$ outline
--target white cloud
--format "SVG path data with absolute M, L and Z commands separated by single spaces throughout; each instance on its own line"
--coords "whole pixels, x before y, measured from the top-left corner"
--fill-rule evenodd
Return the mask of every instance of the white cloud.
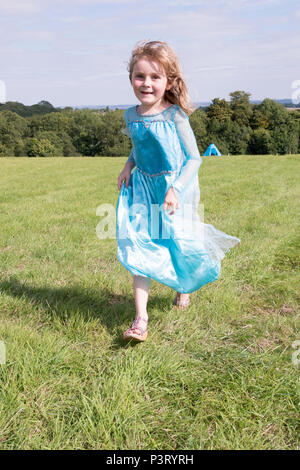
M 209 7 L 209 8 L 213 7 L 213 3 L 215 3 L 216 8 L 237 9 L 241 9 L 254 7 L 260 6 L 264 7 L 264 6 L 276 4 L 281 2 L 283 0 L 220 0 L 211 3 L 209 0 L 171 0 L 172 7 L 177 6 L 181 6 L 185 7 L 192 6 L 204 8 Z
M 136 3 L 140 0 L 51 0 L 0 0 L 0 13 L 12 15 L 18 14 L 33 13 L 39 12 L 49 7 L 62 6 L 70 6 L 77 5 L 81 6 L 98 5 L 104 4 L 111 5 L 115 5 Z
M 82 5 L 86 6 L 87 5 L 108 4 L 112 5 L 114 4 L 118 5 L 119 4 L 124 4 L 139 3 L 142 1 L 140 0 L 52 0 L 51 4 L 56 3 L 62 5 L 69 4 L 73 4 Z
M 81 16 L 70 16 L 68 17 L 64 17 L 58 18 L 58 21 L 65 23 L 73 24 L 74 23 L 78 23 L 86 20 L 86 18 Z
M 88 81 L 98 80 L 99 79 L 109 77 L 128 76 L 128 72 L 108 72 L 106 73 L 102 73 L 100 74 L 83 77 L 83 80 Z
M 15 38 L 23 38 L 34 39 L 42 41 L 45 40 L 47 41 L 52 40 L 55 36 L 55 34 L 51 31 L 45 31 L 41 30 L 43 31 L 22 31 L 15 33 Z
M 232 0 L 228 2 L 236 6 L 237 3 L 239 3 L 243 5 L 250 6 L 263 5 L 270 4 L 274 4 L 279 2 L 282 0 Z
M 240 8 L 247 8 L 264 7 L 268 5 L 273 5 L 277 3 L 282 3 L 282 0 L 220 0 L 220 4 L 223 6 L 233 8 L 235 9 Z
M 237 66 L 225 65 L 221 65 L 219 66 L 203 67 L 197 68 L 192 71 L 193 75 L 195 73 L 201 72 L 212 71 L 231 70 L 239 68 Z
M 0 12 L 4 14 L 12 14 L 31 13 L 35 13 L 40 11 L 41 10 L 41 6 L 37 0 L 27 0 L 23 1 L 19 0 L 0 0 Z
M 191 38 L 207 41 L 212 39 L 214 37 L 223 37 L 226 33 L 227 37 L 237 36 L 241 37 L 252 28 L 244 21 L 237 22 L 228 12 L 216 12 L 213 7 L 211 12 L 204 13 L 195 11 L 187 11 L 179 13 L 168 14 L 167 18 L 162 18 L 162 22 L 136 24 L 135 29 L 139 30 L 152 31 L 165 33 L 167 31 L 168 36 L 172 33 L 187 41 Z

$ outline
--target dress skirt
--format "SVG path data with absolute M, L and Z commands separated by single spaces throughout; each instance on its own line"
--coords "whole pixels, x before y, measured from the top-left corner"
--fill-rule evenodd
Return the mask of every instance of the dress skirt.
M 138 169 L 132 173 L 127 189 L 123 183 L 119 195 L 117 207 L 117 236 L 118 244 L 117 255 L 119 260 L 128 271 L 133 275 L 148 277 L 168 286 L 181 293 L 190 293 L 197 290 L 206 284 L 215 281 L 219 277 L 221 270 L 221 261 L 224 257 L 226 252 L 240 242 L 238 238 L 227 234 L 217 229 L 212 225 L 202 222 L 198 213 L 199 195 L 198 174 L 194 179 L 181 202 L 180 207 L 172 216 L 163 209 L 164 198 L 168 189 L 176 178 L 177 174 L 163 174 L 155 177 L 149 176 Z

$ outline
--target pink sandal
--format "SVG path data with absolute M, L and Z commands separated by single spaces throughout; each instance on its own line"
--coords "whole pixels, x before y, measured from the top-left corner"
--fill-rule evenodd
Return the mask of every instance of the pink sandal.
M 177 292 L 174 302 L 174 305 L 179 308 L 183 310 L 187 309 L 190 304 L 190 297 L 189 297 L 185 300 L 180 300 L 180 293 Z
M 132 324 L 131 328 L 130 328 L 124 332 L 124 338 L 125 340 L 129 340 L 133 339 L 137 341 L 141 341 L 141 342 L 146 340 L 148 335 L 147 328 L 148 321 L 141 317 L 137 317 Z M 138 323 L 143 322 L 146 324 L 144 328 L 138 325 L 140 324 Z

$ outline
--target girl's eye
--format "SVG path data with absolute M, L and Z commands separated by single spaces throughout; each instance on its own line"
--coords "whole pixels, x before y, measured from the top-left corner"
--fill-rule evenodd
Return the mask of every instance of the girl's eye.
M 137 78 L 143 79 L 145 77 L 141 74 L 138 74 L 134 76 Z M 155 75 L 151 78 L 154 79 L 159 79 L 160 77 L 156 75 Z

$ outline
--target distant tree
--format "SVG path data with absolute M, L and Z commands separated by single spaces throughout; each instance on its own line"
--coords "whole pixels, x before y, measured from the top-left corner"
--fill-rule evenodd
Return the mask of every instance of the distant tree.
M 54 109 L 53 105 L 49 102 L 44 100 L 41 101 L 37 104 L 40 106 L 42 106 L 48 109 Z
M 244 126 L 240 126 L 236 121 L 232 122 L 233 121 L 228 121 L 223 123 L 221 127 L 219 132 L 223 139 L 226 141 L 228 148 L 230 154 L 237 155 L 246 154 L 248 149 L 248 145 L 251 137 L 252 131 L 250 127 Z
M 54 153 L 55 156 L 70 156 L 74 155 L 74 156 L 78 155 L 77 151 L 73 145 L 70 137 L 67 133 L 63 131 L 59 132 L 49 131 L 40 131 L 36 133 L 35 137 L 39 140 L 43 139 L 47 139 L 55 148 Z
M 99 155 L 115 156 L 122 155 L 129 153 L 131 145 L 131 143 L 127 136 L 121 133 L 121 129 L 125 127 L 125 124 L 123 118 L 124 111 L 118 110 L 113 111 L 108 109 L 106 109 L 102 119 L 102 124 L 97 130 L 97 134 L 96 154 Z
M 33 137 L 37 132 L 44 131 L 52 131 L 58 133 L 62 131 L 69 133 L 71 130 L 73 123 L 73 117 L 66 113 L 49 113 L 51 114 L 46 114 L 42 116 L 36 115 L 31 118 L 29 126 L 31 130 Z
M 78 152 L 82 155 L 89 156 L 95 156 L 97 153 L 98 133 L 102 125 L 102 114 L 92 111 L 94 110 L 84 109 L 82 110 L 75 110 L 70 131 L 70 135 L 74 146 Z
M 54 155 L 59 156 L 63 156 L 63 144 L 62 140 L 59 135 L 59 134 L 53 131 L 40 131 L 35 134 L 35 137 L 40 141 L 46 138 L 54 147 Z
M 4 144 L 0 142 L 0 156 L 7 156 L 8 154 L 8 149 L 5 144 Z
M 38 139 L 34 137 L 35 138 L 28 138 L 26 139 L 25 148 L 26 154 L 30 157 L 50 157 L 55 155 L 55 146 L 47 139 Z
M 224 99 L 217 98 L 213 99 L 212 103 L 208 108 L 207 113 L 207 117 L 210 119 L 215 118 L 220 122 L 225 122 L 231 119 L 233 112 L 227 101 Z
M 70 156 L 78 156 L 80 155 L 75 148 L 73 144 L 70 136 L 66 133 L 61 133 L 60 136 L 61 139 L 63 144 L 63 155 L 67 157 Z
M 267 118 L 264 113 L 260 110 L 258 105 L 254 105 L 253 109 L 253 113 L 250 122 L 250 126 L 251 124 L 252 129 L 256 129 L 261 128 L 268 129 L 269 123 L 268 119 Z
M 20 139 L 16 144 L 14 148 L 14 155 L 17 156 L 26 156 L 25 145 L 25 141 L 24 139 Z
M 263 120 L 267 123 L 265 127 L 269 129 L 274 129 L 282 124 L 286 123 L 287 118 L 289 113 L 285 107 L 281 104 L 271 99 L 265 98 L 256 108 Z
M 61 113 L 71 113 L 73 112 L 73 108 L 69 106 L 62 108 L 60 110 Z
M 198 108 L 198 109 L 194 111 L 190 117 L 190 123 L 196 138 L 197 144 L 199 148 L 201 153 L 203 153 L 206 149 L 208 144 L 207 133 L 207 128 L 208 120 L 207 115 L 202 109 Z
M 233 109 L 237 106 L 243 105 L 247 106 L 250 104 L 250 100 L 249 99 L 251 95 L 251 94 L 241 90 L 236 90 L 238 91 L 231 92 L 229 96 L 230 96 L 230 105 Z
M 215 116 L 214 118 L 210 119 L 207 124 L 207 134 L 204 151 L 207 147 L 212 141 L 217 147 L 220 151 L 222 153 L 229 153 L 229 147 L 225 137 L 224 136 L 223 132 L 224 126 Z
M 27 121 L 15 113 L 7 110 L 0 113 L 0 142 L 5 146 L 7 154 L 14 155 L 14 149 L 17 144 L 23 137 L 26 131 L 27 127 Z
M 6 103 L 2 104 L 0 108 L 0 112 L 8 111 L 13 112 L 23 117 L 25 117 L 29 115 L 27 112 L 27 107 L 23 104 L 18 102 L 8 101 Z
M 288 117 L 287 122 L 283 124 L 279 127 L 273 129 L 270 132 L 272 138 L 275 151 L 280 154 L 293 153 L 297 153 L 298 149 L 299 135 L 299 129 L 297 123 Z
M 58 112 L 59 110 L 53 107 L 49 102 L 45 101 L 41 101 L 37 104 L 31 106 L 27 106 L 21 103 L 17 102 L 8 101 L 0 107 L 0 112 L 7 111 L 11 111 L 23 117 L 28 117 L 37 114 L 45 114 L 53 112 Z
M 255 154 L 270 154 L 274 153 L 274 147 L 270 133 L 267 129 L 259 128 L 254 130 L 249 142 L 249 149 L 250 153 Z
M 249 100 L 250 94 L 239 90 L 234 92 L 230 93 L 230 107 L 232 111 L 232 120 L 237 122 L 240 126 L 249 126 L 253 111 L 252 110 L 252 106 Z
M 266 123 L 267 128 L 270 132 L 270 136 L 272 141 L 272 148 L 274 153 L 284 154 L 287 153 L 296 153 L 298 149 L 299 131 L 299 125 L 294 115 L 290 112 L 281 104 L 271 99 L 267 98 L 261 103 L 256 108 L 262 117 L 264 123 Z

